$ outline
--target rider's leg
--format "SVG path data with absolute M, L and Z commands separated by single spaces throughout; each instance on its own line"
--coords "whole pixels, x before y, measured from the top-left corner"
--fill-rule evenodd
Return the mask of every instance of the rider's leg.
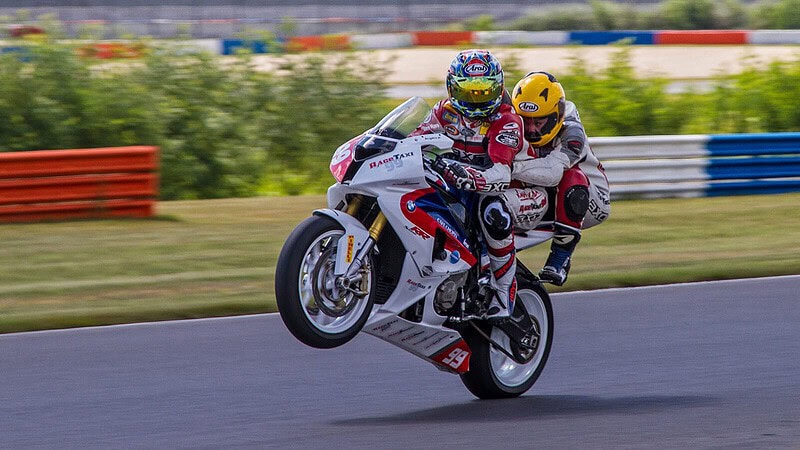
M 539 275 L 542 280 L 560 286 L 566 281 L 570 267 L 572 255 L 581 237 L 582 222 L 589 208 L 589 185 L 588 180 L 584 173 L 576 166 L 565 172 L 557 189 L 555 203 L 555 214 L 554 235 L 551 245 L 551 251 L 544 266 Z
M 488 318 L 496 318 L 509 317 L 512 311 L 516 294 L 516 260 L 513 231 L 513 216 L 506 203 L 501 196 L 485 196 L 481 199 L 479 211 L 481 227 L 488 246 L 489 260 L 492 275 L 490 283 L 494 294 L 487 313 Z
M 589 206 L 587 214 L 584 217 L 582 228 L 584 230 L 603 223 L 609 217 L 611 208 L 610 203 L 610 199 L 607 190 L 601 190 L 594 184 L 590 184 L 589 189 Z
M 541 188 L 512 188 L 497 196 L 486 196 L 481 199 L 480 209 L 482 230 L 488 246 L 490 268 L 492 275 L 490 282 L 493 289 L 497 294 L 489 308 L 489 316 L 494 317 L 502 317 L 512 314 L 516 288 L 516 259 L 513 230 L 518 229 L 531 230 L 538 225 L 548 208 L 547 193 Z

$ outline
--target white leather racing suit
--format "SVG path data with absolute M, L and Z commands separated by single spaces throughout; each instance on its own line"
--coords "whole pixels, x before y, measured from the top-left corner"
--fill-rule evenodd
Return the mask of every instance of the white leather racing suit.
M 610 191 L 608 181 L 602 165 L 589 146 L 587 138 L 576 107 L 572 101 L 566 101 L 565 110 L 565 120 L 561 130 L 548 144 L 536 148 L 526 142 L 525 148 L 516 155 L 513 164 L 512 178 L 528 185 L 551 187 L 557 186 L 562 182 L 565 172 L 574 167 L 578 167 L 588 179 L 589 207 L 582 221 L 582 229 L 590 228 L 606 220 L 610 213 Z

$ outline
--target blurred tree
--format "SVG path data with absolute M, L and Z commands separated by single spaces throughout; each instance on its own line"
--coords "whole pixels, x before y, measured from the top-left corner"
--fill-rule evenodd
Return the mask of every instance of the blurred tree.
M 754 11 L 751 17 L 751 26 L 756 29 L 800 29 L 800 0 L 778 0 L 759 3 L 754 7 Z
M 473 18 L 468 19 L 465 23 L 465 29 L 471 31 L 490 31 L 496 28 L 494 15 L 484 14 Z
M 592 9 L 594 20 L 599 30 L 613 30 L 620 29 L 616 18 L 618 17 L 615 4 L 602 0 L 591 0 L 590 5 Z
M 714 17 L 715 3 L 711 0 L 668 0 L 660 4 L 661 11 L 668 27 L 676 29 L 711 29 L 715 28 L 715 21 Z

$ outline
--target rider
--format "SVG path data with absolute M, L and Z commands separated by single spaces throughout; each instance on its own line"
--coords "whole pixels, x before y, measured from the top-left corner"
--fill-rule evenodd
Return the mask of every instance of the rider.
M 552 187 L 551 193 L 556 197 L 550 201 L 555 207 L 554 235 L 549 256 L 539 275 L 542 280 L 559 286 L 563 285 L 567 278 L 573 253 L 581 237 L 581 230 L 594 226 L 606 220 L 610 212 L 610 189 L 603 167 L 589 146 L 585 131 L 574 103 L 565 99 L 564 89 L 554 76 L 545 72 L 531 72 L 518 82 L 511 93 L 511 102 L 516 112 L 523 118 L 525 138 L 529 145 L 526 151 L 520 153 L 515 161 L 513 178 L 527 184 Z
M 454 159 L 438 159 L 433 166 L 449 184 L 463 190 L 476 192 L 480 195 L 479 212 L 481 228 L 488 246 L 492 299 L 487 311 L 487 318 L 504 318 L 512 314 L 516 292 L 516 260 L 513 231 L 515 226 L 534 227 L 541 219 L 547 207 L 547 196 L 542 188 L 509 189 L 513 159 L 523 149 L 522 120 L 503 98 L 505 92 L 503 71 L 500 62 L 487 50 L 472 49 L 460 52 L 451 62 L 446 79 L 448 98 L 439 101 L 414 134 L 422 134 L 442 131 L 453 140 Z

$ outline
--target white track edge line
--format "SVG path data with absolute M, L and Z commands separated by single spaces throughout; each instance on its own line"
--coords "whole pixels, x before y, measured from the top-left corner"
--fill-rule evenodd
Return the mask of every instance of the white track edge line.
M 22 336 L 32 334 L 45 334 L 86 331 L 90 330 L 137 327 L 146 327 L 170 324 L 180 324 L 198 322 L 229 320 L 248 318 L 279 316 L 277 312 L 265 313 L 190 319 L 179 319 L 158 321 L 92 326 L 45 330 L 0 334 L 0 339 L 15 336 Z M 800 274 L 736 279 L 678 283 L 629 287 L 622 287 L 552 293 L 550 297 L 558 297 L 576 295 L 590 295 L 599 293 L 632 290 L 656 289 L 679 286 L 748 282 L 763 280 L 800 278 Z

